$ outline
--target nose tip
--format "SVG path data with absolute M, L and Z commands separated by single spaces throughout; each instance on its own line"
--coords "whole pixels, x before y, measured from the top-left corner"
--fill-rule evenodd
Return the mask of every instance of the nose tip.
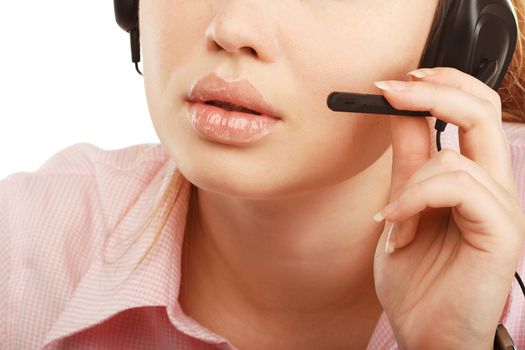
M 251 57 L 255 57 L 268 62 L 275 60 L 279 49 L 277 45 L 276 33 L 272 28 L 271 20 L 262 15 L 258 17 L 253 17 L 253 9 L 245 6 L 242 2 L 232 2 L 231 6 L 224 7 L 213 19 L 206 30 L 206 39 L 208 50 L 215 52 L 223 51 L 238 56 L 247 54 Z
M 221 35 L 217 35 L 217 34 L 213 26 L 210 26 L 206 34 L 206 39 L 208 43 L 208 48 L 215 52 L 223 50 L 230 53 L 235 54 L 240 54 L 244 52 L 250 55 L 258 56 L 257 52 L 252 46 L 248 45 L 241 45 L 245 40 L 238 38 L 239 34 L 233 33 Z

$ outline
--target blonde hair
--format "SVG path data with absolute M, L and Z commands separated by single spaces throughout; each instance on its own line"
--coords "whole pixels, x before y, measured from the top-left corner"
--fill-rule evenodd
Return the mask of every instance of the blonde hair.
M 523 108 L 525 103 L 525 70 L 523 66 L 523 62 L 525 38 L 524 22 L 525 4 L 525 0 L 516 0 L 513 2 L 517 15 L 519 28 L 518 35 L 518 39 L 515 52 L 507 73 L 504 78 L 502 85 L 498 91 L 502 101 L 502 108 L 503 112 L 502 117 L 503 121 L 525 123 L 525 108 Z
M 514 0 L 514 7 L 518 15 L 519 35 L 515 53 L 508 71 L 498 92 L 501 96 L 503 113 L 502 116 L 503 121 L 525 123 L 525 107 L 524 109 L 525 95 L 524 83 L 525 77 L 525 72 L 523 68 L 523 48 L 525 40 L 524 23 L 525 0 Z M 157 230 L 153 241 L 144 255 L 133 269 L 131 273 L 133 273 L 152 250 L 157 242 L 177 199 L 181 192 L 180 190 L 183 183 L 184 177 L 180 171 L 176 169 L 166 191 L 163 195 L 150 215 L 139 231 L 139 234 L 151 223 L 152 219 L 158 216 L 159 209 L 162 204 L 168 203 L 168 209 L 164 211 L 162 218 L 162 226 Z M 194 185 L 190 183 L 190 197 L 185 229 L 183 237 L 187 237 L 187 232 L 191 231 L 191 224 L 193 220 L 197 199 L 197 189 Z M 434 30 L 436 23 L 443 14 L 443 5 L 445 0 L 440 0 L 436 12 L 433 25 L 430 33 Z
M 125 279 L 120 282 L 113 290 L 117 288 L 131 276 L 151 252 L 158 241 L 176 202 L 182 192 L 181 190 L 185 180 L 187 181 L 178 168 L 176 168 L 169 182 L 165 191 L 154 207 L 150 212 L 146 220 L 141 226 L 135 237 L 138 238 L 151 223 L 153 219 L 158 218 L 161 207 L 165 208 L 162 214 L 160 227 L 156 232 L 153 240 L 146 252 Z M 190 199 L 188 209 L 188 214 L 183 237 L 187 236 L 187 231 L 191 229 L 191 225 L 193 214 L 195 209 L 196 195 L 196 187 L 190 183 Z M 120 218 L 111 231 L 111 233 L 115 232 L 117 228 L 130 209 L 133 203 L 127 207 L 125 212 Z M 119 259 L 128 251 L 132 244 L 130 244 L 127 248 L 115 261 Z M 110 237 L 109 234 L 104 240 L 103 247 L 105 248 Z M 107 263 L 108 261 L 103 253 L 103 262 Z M 105 249 L 102 250 L 104 254 Z M 136 241 L 135 239 L 132 243 Z

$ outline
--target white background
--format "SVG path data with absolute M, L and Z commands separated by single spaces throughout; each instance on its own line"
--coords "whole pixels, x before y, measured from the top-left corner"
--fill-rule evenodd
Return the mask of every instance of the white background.
M 131 59 L 129 35 L 115 23 L 113 1 L 90 1 L 83 3 L 65 0 L 45 1 L 16 1 L 0 0 L 0 180 L 12 173 L 22 171 L 34 171 L 56 152 L 78 142 L 88 142 L 105 149 L 116 149 L 140 143 L 159 143 L 147 107 L 143 79 L 136 71 Z M 142 62 L 138 65 L 142 71 Z

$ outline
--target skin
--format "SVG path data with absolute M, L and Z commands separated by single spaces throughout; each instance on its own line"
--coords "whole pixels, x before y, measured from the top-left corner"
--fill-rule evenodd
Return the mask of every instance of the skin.
M 385 253 L 385 224 L 373 221 L 371 217 L 410 184 L 453 167 L 423 167 L 430 162 L 430 129 L 426 119 L 331 112 L 326 105 L 326 97 L 332 90 L 384 94 L 395 107 L 404 109 L 435 108 L 435 85 L 405 97 L 378 89 L 372 82 L 389 79 L 406 80 L 408 72 L 418 67 L 438 0 L 368 1 L 261 1 L 162 0 L 140 2 L 140 24 L 145 90 L 150 113 L 158 137 L 185 177 L 198 188 L 197 212 L 185 242 L 192 247 L 185 260 L 179 301 L 187 314 L 240 349 L 332 349 L 365 348 L 383 309 L 387 312 L 397 338 L 408 349 L 441 342 L 439 333 L 429 333 L 430 326 L 420 329 L 429 337 L 415 339 L 412 332 L 432 301 L 421 298 L 423 291 L 410 276 L 418 275 L 417 264 L 451 257 L 460 240 L 450 242 L 449 250 L 429 249 L 429 238 L 445 234 L 450 211 L 435 209 L 420 226 L 427 238 L 415 245 L 416 228 L 425 198 L 419 196 L 419 211 L 405 209 L 405 216 L 398 216 L 402 244 L 417 250 L 400 259 L 403 248 L 391 255 Z M 227 79 L 247 78 L 284 117 L 269 135 L 257 143 L 240 146 L 227 145 L 201 138 L 190 123 L 184 98 L 193 84 L 211 71 Z M 477 329 L 472 329 L 471 348 L 487 348 L 513 276 L 520 251 L 506 246 L 506 255 L 494 253 L 493 263 L 500 279 L 484 281 L 497 285 L 487 302 L 496 300 Z M 445 96 L 475 115 L 493 113 L 493 120 L 498 120 L 496 95 L 456 72 L 448 72 L 440 79 L 425 84 L 456 85 L 455 91 Z M 507 185 L 506 207 L 491 221 L 500 233 L 502 221 L 508 222 L 507 241 L 519 246 L 524 222 L 510 168 L 510 157 L 503 157 L 504 162 L 484 170 L 497 169 L 500 182 Z M 461 145 L 473 159 L 474 150 L 467 148 L 498 139 L 497 152 L 507 152 L 502 135 L 482 135 L 471 132 Z M 483 257 L 472 252 L 457 264 L 470 267 Z M 460 85 L 477 93 L 477 105 L 460 92 Z M 418 308 L 401 297 L 414 292 Z M 480 243 L 474 247 L 498 251 L 493 239 L 490 247 Z M 454 284 L 451 277 L 441 285 L 449 292 Z M 424 272 L 437 272 L 441 266 L 426 265 Z M 444 120 L 457 125 L 461 122 L 443 113 Z M 434 295 L 435 305 L 444 305 L 438 294 Z M 462 232 L 457 226 L 451 226 L 458 238 Z M 468 194 L 482 193 L 478 186 Z M 450 208 L 452 200 L 439 202 Z M 454 165 L 467 164 L 463 158 Z M 451 347 L 458 339 L 450 338 Z

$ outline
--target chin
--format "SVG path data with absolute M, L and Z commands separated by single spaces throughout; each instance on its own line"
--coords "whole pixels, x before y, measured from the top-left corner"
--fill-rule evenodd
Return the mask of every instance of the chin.
M 286 187 L 275 178 L 271 178 L 246 174 L 244 175 L 237 173 L 233 175 L 227 172 L 225 173 L 218 171 L 197 171 L 185 173 L 183 169 L 180 169 L 184 176 L 193 184 L 200 189 L 205 191 L 236 198 L 243 199 L 267 200 L 285 197 L 290 194 Z

